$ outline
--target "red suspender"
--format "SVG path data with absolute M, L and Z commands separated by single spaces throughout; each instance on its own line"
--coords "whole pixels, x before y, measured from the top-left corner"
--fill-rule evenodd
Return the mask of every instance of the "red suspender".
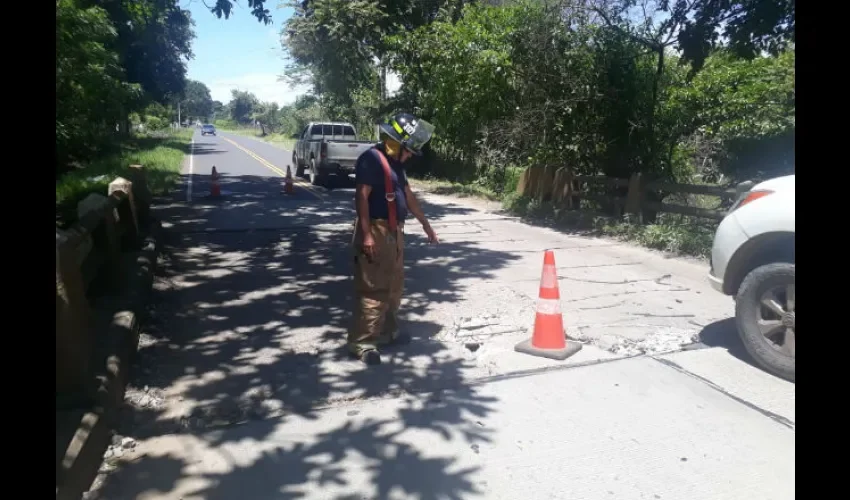
M 387 200 L 389 209 L 388 218 L 389 229 L 394 235 L 397 231 L 397 219 L 396 196 L 392 180 L 391 168 L 385 155 L 380 150 L 374 149 L 380 161 L 384 171 L 385 185 L 385 199 Z

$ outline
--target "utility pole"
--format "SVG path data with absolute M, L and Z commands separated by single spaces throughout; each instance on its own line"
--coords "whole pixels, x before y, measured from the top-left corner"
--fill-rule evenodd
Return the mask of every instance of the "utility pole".
M 178 103 L 178 126 L 182 126 L 181 113 L 181 105 L 179 100 Z

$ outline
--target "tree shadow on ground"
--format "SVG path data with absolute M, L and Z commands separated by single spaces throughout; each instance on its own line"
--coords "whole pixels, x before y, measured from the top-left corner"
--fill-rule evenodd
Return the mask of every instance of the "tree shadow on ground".
M 457 470 L 453 458 L 437 457 L 426 448 L 435 439 L 463 441 L 470 446 L 489 440 L 489 432 L 477 422 L 493 411 L 494 400 L 463 384 L 470 363 L 434 337 L 443 327 L 428 316 L 436 305 L 463 300 L 470 277 L 486 279 L 518 257 L 457 242 L 430 246 L 420 235 L 409 235 L 406 250 L 407 267 L 416 267 L 415 279 L 407 279 L 401 326 L 413 337 L 410 345 L 387 349 L 384 365 L 368 368 L 345 355 L 344 341 L 353 302 L 350 193 L 334 192 L 320 201 L 308 193 L 283 198 L 273 186 L 280 179 L 246 176 L 224 179 L 234 194 L 219 203 L 178 203 L 181 193 L 157 210 L 169 225 L 155 299 L 144 334 L 152 340 L 141 348 L 131 385 L 153 394 L 144 405 L 127 405 L 122 433 L 144 441 L 179 432 L 220 455 L 237 454 L 219 471 L 191 463 L 197 457 L 186 451 L 141 456 L 121 463 L 99 490 L 103 498 L 135 498 L 143 494 L 196 495 L 205 498 L 301 498 L 319 490 L 322 498 L 361 498 L 347 495 L 356 490 L 375 498 L 389 498 L 395 489 L 407 498 L 459 498 L 477 490 L 469 468 Z M 317 408 L 382 397 L 383 414 L 342 420 Z M 425 206 L 432 222 L 471 210 L 459 206 Z M 312 439 L 304 429 L 315 428 Z
M 330 224 L 350 224 L 355 220 L 354 191 L 351 187 L 331 190 L 305 186 L 303 182 L 295 185 L 294 194 L 284 194 L 283 178 L 251 175 L 234 176 L 225 169 L 219 171 L 221 196 L 210 196 L 212 181 L 211 176 L 198 174 L 183 177 L 192 181 L 191 202 L 187 202 L 187 187 L 181 187 L 162 200 L 156 211 L 158 216 L 174 230 L 180 232 L 244 231 L 251 230 L 275 230 L 301 226 L 308 227 Z M 455 216 L 472 214 L 476 210 L 456 204 L 438 205 L 419 200 L 431 222 L 439 221 Z M 417 224 L 411 215 L 406 223 Z

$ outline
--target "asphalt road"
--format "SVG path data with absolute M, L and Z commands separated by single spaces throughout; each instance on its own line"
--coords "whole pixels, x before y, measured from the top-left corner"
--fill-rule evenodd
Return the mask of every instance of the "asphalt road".
M 110 457 L 96 489 L 103 498 L 294 498 L 453 498 L 607 498 L 794 499 L 795 387 L 751 366 L 735 334 L 731 300 L 714 292 L 705 282 L 706 264 L 662 255 L 615 242 L 528 226 L 485 203 L 420 193 L 423 206 L 443 242 L 429 246 L 415 219 L 406 223 L 406 289 L 401 321 L 414 342 L 386 352 L 384 365 L 370 369 L 346 356 L 343 343 L 352 301 L 350 238 L 354 215 L 352 187 L 324 190 L 297 179 L 295 195 L 282 194 L 282 180 L 292 153 L 259 141 L 225 133 L 215 137 L 195 136 L 193 154 L 185 161 L 185 182 L 155 207 L 167 230 L 163 262 L 131 389 L 123 433 L 139 441 L 135 448 Z M 555 250 L 567 334 L 585 347 L 562 363 L 515 353 L 512 346 L 531 335 L 544 249 Z M 209 197 L 212 166 L 221 174 L 222 197 Z

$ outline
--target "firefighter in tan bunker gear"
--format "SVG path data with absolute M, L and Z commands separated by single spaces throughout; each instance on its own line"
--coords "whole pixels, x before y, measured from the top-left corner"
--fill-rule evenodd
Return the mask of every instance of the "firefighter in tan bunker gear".
M 399 113 L 380 126 L 382 142 L 360 155 L 355 166 L 355 201 L 357 213 L 353 238 L 354 264 L 354 278 L 356 297 L 353 319 L 347 341 L 352 354 L 369 365 L 379 364 L 381 360 L 378 348 L 385 345 L 409 341 L 409 335 L 399 331 L 397 315 L 403 292 L 404 273 L 403 252 L 404 242 L 403 225 L 409 210 L 421 224 L 430 243 L 437 243 L 438 239 L 421 209 L 407 179 L 404 164 L 412 155 L 422 156 L 422 148 L 431 138 L 434 128 L 431 124 L 406 113 Z

